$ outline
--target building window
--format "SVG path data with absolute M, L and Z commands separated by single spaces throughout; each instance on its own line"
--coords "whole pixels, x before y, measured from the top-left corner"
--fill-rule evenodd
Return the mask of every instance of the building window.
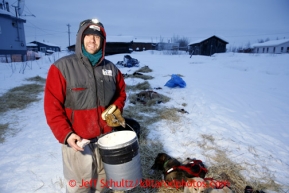
M 283 52 L 283 47 L 281 47 L 281 52 Z
M 265 48 L 263 48 L 263 54 L 265 52 Z
M 287 53 L 289 53 L 289 47 L 287 47 Z
M 275 53 L 275 46 L 273 49 L 273 53 Z
M 269 52 L 269 48 L 267 46 L 267 54 Z
M 40 52 L 46 52 L 46 47 L 40 47 Z
M 13 27 L 17 28 L 18 26 L 17 22 L 13 21 L 12 24 Z

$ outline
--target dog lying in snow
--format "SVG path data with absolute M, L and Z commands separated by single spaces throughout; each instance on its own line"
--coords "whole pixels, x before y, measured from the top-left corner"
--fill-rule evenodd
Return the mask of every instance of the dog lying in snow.
M 178 182 L 186 181 L 186 177 L 183 172 L 176 170 L 171 170 L 171 168 L 177 167 L 181 165 L 181 164 L 177 159 L 173 158 L 168 155 L 164 153 L 159 153 L 155 159 L 155 161 L 152 167 L 150 168 L 153 170 L 158 170 L 163 172 L 163 179 L 168 185 L 172 185 L 173 187 L 178 188 L 183 187 L 181 184 L 181 186 L 177 184 L 173 184 L 171 183 Z
M 188 178 L 196 177 L 200 177 L 204 178 L 206 173 L 207 173 L 207 170 L 203 164 L 202 161 L 188 158 L 183 164 L 181 163 L 176 159 L 164 153 L 159 153 L 155 159 L 155 161 L 152 167 L 150 168 L 153 170 L 158 170 L 163 172 L 163 178 L 166 183 L 170 186 L 177 188 L 183 187 Z
M 199 177 L 204 178 L 206 174 L 208 171 L 205 166 L 201 160 L 191 159 L 192 158 L 187 158 L 182 164 L 182 166 L 178 167 L 178 169 L 183 171 L 188 178 Z

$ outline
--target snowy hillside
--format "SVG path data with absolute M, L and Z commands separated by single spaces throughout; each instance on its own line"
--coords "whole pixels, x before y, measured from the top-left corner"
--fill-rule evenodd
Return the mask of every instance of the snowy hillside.
M 172 156 L 180 158 L 193 157 L 209 162 L 206 154 L 211 154 L 199 147 L 203 135 L 213 136 L 215 145 L 226 151 L 230 159 L 241 164 L 245 162 L 251 164 L 243 174 L 249 179 L 253 177 L 260 178 L 264 175 L 270 174 L 275 181 L 281 184 L 285 191 L 289 189 L 289 84 L 289 54 L 277 55 L 257 54 L 240 54 L 232 53 L 216 54 L 211 57 L 182 55 L 166 55 L 161 52 L 146 51 L 130 55 L 140 61 L 140 67 L 148 65 L 154 72 L 147 73 L 155 78 L 148 80 L 152 88 L 161 87 L 162 89 L 155 91 L 172 98 L 168 103 L 158 104 L 165 107 L 184 108 L 188 113 L 180 114 L 181 118 L 179 122 L 161 121 L 148 126 L 149 132 L 148 137 L 162 143 L 165 151 Z M 43 111 L 43 92 L 39 95 L 40 101 L 33 103 L 23 110 L 12 110 L 0 115 L 0 124 L 9 123 L 9 130 L 18 131 L 12 135 L 7 130 L 4 142 L 0 145 L 0 192 L 6 193 L 17 192 L 65 192 L 62 171 L 61 147 L 55 139 L 46 123 Z M 62 55 L 46 56 L 40 60 L 29 63 L 25 70 L 21 70 L 23 63 L 9 64 L 0 63 L 0 97 L 9 89 L 28 82 L 24 79 L 38 75 L 45 78 L 49 67 L 53 61 Z M 187 85 L 185 88 L 169 88 L 164 86 L 172 74 L 180 74 Z M 132 85 L 143 82 L 141 78 L 125 78 L 127 85 Z M 114 63 L 123 60 L 124 54 L 120 54 L 106 57 Z M 128 68 L 123 67 L 119 69 L 124 73 L 133 73 L 138 67 Z M 128 100 L 126 107 L 131 105 Z

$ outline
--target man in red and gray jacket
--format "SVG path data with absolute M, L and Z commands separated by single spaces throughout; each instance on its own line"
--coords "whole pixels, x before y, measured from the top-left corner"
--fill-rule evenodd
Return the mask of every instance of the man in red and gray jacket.
M 96 19 L 89 19 L 80 23 L 76 41 L 75 54 L 69 55 L 62 58 L 51 65 L 47 77 L 44 100 L 44 109 L 47 121 L 55 137 L 62 145 L 64 175 L 67 182 L 67 192 L 101 192 L 106 178 L 101 159 L 96 143 L 98 136 L 112 131 L 112 127 L 126 124 L 121 114 L 126 100 L 125 83 L 122 75 L 118 68 L 111 62 L 105 59 L 106 33 L 102 24 Z M 115 122 L 110 120 L 107 115 L 115 114 L 114 118 L 116 118 L 121 121 Z M 86 139 L 90 140 L 89 144 L 85 146 L 79 145 Z M 83 182 L 90 182 L 88 186 L 83 186 Z

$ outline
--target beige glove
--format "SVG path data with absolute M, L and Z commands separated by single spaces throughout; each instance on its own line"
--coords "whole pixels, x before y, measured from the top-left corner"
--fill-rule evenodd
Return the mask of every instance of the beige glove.
M 106 120 L 108 126 L 112 127 L 116 127 L 120 126 L 125 127 L 125 120 L 122 116 L 121 111 L 115 106 L 117 105 L 112 104 L 101 114 L 103 120 Z

